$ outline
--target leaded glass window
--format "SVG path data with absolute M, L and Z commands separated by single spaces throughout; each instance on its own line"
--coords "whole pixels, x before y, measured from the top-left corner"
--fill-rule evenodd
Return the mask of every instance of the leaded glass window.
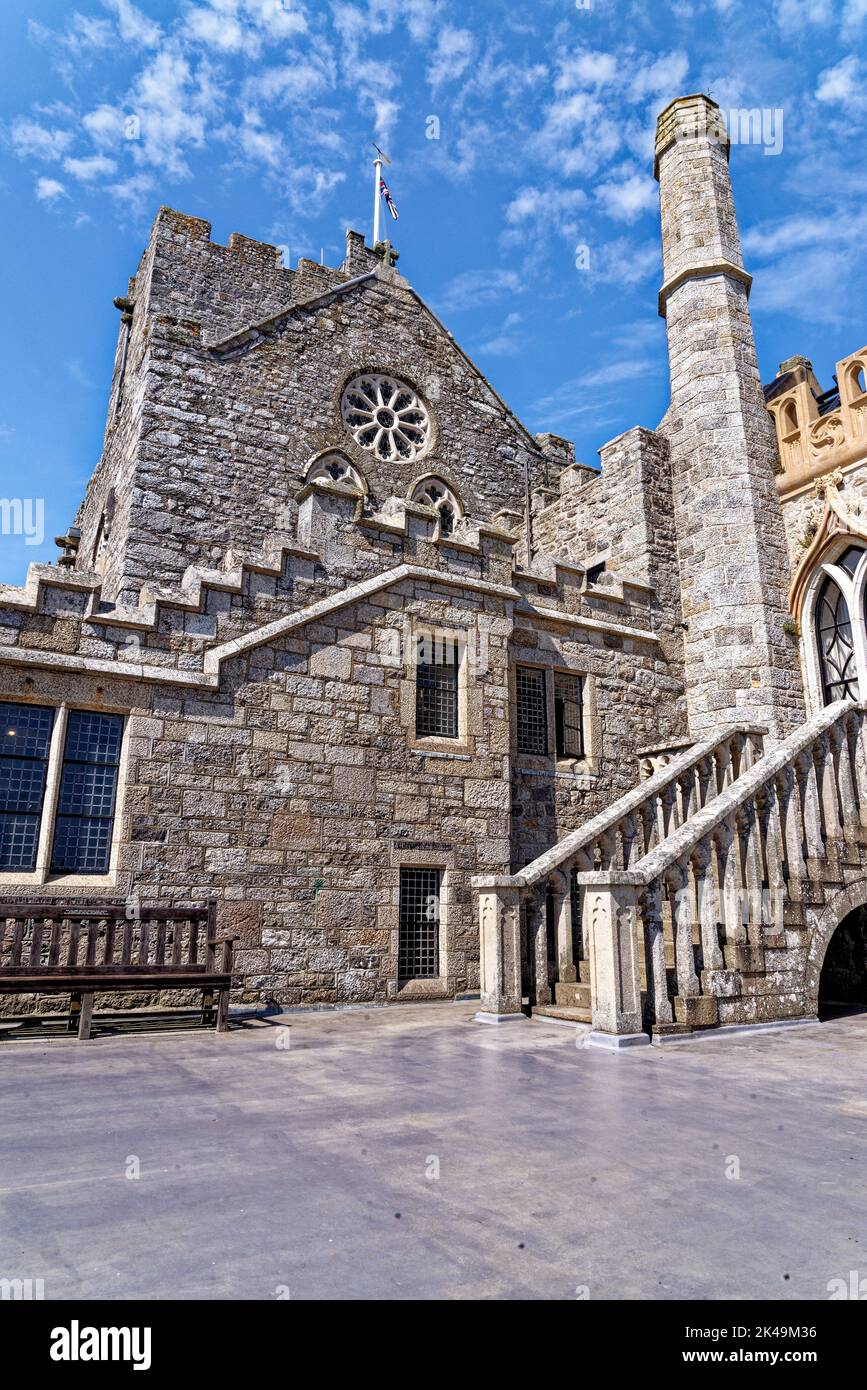
M 421 868 L 401 868 L 400 873 L 399 927 L 399 946 L 398 969 L 400 979 L 433 978 L 439 976 L 439 931 L 441 888 L 441 873 L 439 869 Z
M 584 754 L 582 681 L 580 676 L 557 671 L 554 676 L 554 691 L 556 748 L 557 756 L 561 758 L 580 758 Z
M 830 575 L 825 578 L 818 595 L 816 610 L 816 629 L 824 696 L 827 704 L 842 699 L 856 699 L 858 694 L 858 685 L 851 619 L 846 599 L 835 580 Z
M 36 864 L 54 712 L 51 708 L 32 705 L 5 703 L 0 706 L 0 854 L 0 870 L 32 872 Z
M 548 754 L 548 743 L 545 674 L 542 669 L 518 666 L 516 670 L 516 715 L 517 745 L 519 753 L 544 756 Z
M 54 872 L 105 874 L 109 866 L 123 723 L 123 716 L 76 710 L 69 711 L 53 845 L 51 867 Z
M 418 639 L 416 655 L 416 737 L 437 737 L 453 739 L 459 737 L 459 643 L 453 638 L 438 638 L 432 634 L 421 634 Z

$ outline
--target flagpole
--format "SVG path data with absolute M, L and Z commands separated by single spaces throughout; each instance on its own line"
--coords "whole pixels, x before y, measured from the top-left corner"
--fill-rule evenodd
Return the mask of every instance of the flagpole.
M 373 246 L 377 245 L 380 239 L 380 188 L 382 165 L 382 160 L 378 155 L 374 162 L 375 178 L 374 201 Z

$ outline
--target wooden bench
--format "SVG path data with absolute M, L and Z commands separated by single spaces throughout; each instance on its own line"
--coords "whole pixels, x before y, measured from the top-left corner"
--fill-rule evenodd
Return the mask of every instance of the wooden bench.
M 190 988 L 202 991 L 202 1024 L 214 1023 L 217 1032 L 227 1031 L 234 936 L 217 936 L 216 903 L 214 899 L 193 908 L 131 907 L 126 903 L 0 900 L 0 994 L 71 994 L 68 1030 L 84 1040 L 90 1037 L 94 996 L 100 992 L 140 992 Z

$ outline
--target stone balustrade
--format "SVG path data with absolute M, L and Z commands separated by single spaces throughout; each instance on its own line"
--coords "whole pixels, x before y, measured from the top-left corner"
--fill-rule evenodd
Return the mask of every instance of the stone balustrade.
M 719 1002 L 741 994 L 745 977 L 754 978 L 767 971 L 766 952 L 787 953 L 786 917 L 791 904 L 832 872 L 822 868 L 850 844 L 862 844 L 867 833 L 867 706 L 841 701 L 824 709 L 785 740 L 755 759 L 756 733 L 730 732 L 716 745 L 703 744 L 650 779 L 648 799 L 623 810 L 635 791 L 612 808 L 613 823 L 608 814 L 569 836 L 519 874 L 494 880 L 475 879 L 483 933 L 483 1011 L 497 1017 L 521 1013 L 521 904 L 525 907 L 531 1002 L 547 1003 L 544 898 L 553 893 L 560 979 L 570 979 L 571 911 L 580 900 L 582 946 L 589 959 L 593 1030 L 589 1042 L 615 1047 L 650 1041 L 650 1036 L 714 1027 L 719 1021 Z M 791 1017 L 799 1015 L 797 990 L 793 986 Z
M 691 746 L 583 826 L 565 836 L 559 843 L 514 875 L 478 876 L 471 881 L 478 897 L 481 951 L 482 1017 L 498 1020 L 523 1017 L 522 1001 L 526 992 L 535 1004 L 549 1003 L 551 995 L 547 958 L 547 913 L 554 911 L 558 980 L 568 983 L 577 979 L 576 958 L 592 961 L 593 922 L 583 908 L 586 875 L 627 872 L 750 768 L 762 752 L 765 728 L 736 723 L 721 733 Z M 573 915 L 580 926 L 580 934 L 573 932 Z M 596 933 L 597 949 L 601 949 L 601 933 Z M 522 971 L 522 956 L 529 967 Z

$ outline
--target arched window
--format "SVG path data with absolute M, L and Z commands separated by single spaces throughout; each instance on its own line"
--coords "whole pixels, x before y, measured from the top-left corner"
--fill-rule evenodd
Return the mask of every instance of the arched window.
M 823 690 L 826 703 L 848 698 L 857 698 L 858 689 L 852 626 L 847 601 L 836 582 L 828 575 L 822 585 L 817 598 L 816 625 Z
M 418 481 L 413 487 L 410 501 L 433 508 L 438 514 L 440 536 L 448 536 L 453 533 L 456 525 L 463 517 L 463 507 L 454 492 L 438 477 L 428 477 Z
M 867 686 L 867 630 L 865 626 L 865 598 L 860 596 L 864 590 L 864 573 L 867 566 L 867 551 L 863 546 L 849 545 L 833 562 L 822 564 L 813 611 L 813 620 L 822 700 L 826 705 L 842 699 L 859 699 L 859 689 Z
M 308 465 L 305 474 L 305 482 L 322 481 L 338 483 L 363 496 L 366 490 L 362 475 L 343 453 L 336 451 L 328 451 L 313 458 Z

